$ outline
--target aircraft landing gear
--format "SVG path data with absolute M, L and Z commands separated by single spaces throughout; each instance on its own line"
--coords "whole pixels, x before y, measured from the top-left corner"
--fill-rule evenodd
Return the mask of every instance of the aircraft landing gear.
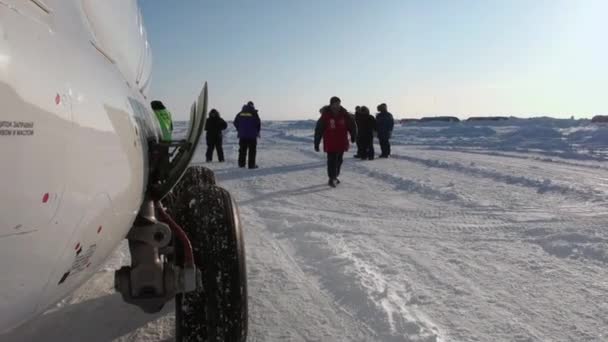
M 201 272 L 202 285 L 195 291 L 178 294 L 176 298 L 176 341 L 245 341 L 247 334 L 247 293 L 244 242 L 237 208 L 228 191 L 215 185 L 215 180 L 212 171 L 203 167 L 198 166 L 189 168 L 168 199 L 167 206 L 172 215 L 182 226 L 191 242 L 196 266 Z M 176 247 L 178 262 L 182 250 L 177 242 Z
M 236 205 L 227 191 L 215 184 L 215 177 L 212 171 L 201 166 L 189 167 L 203 129 L 207 110 L 207 89 L 206 84 L 191 109 L 191 125 L 185 140 L 166 142 L 149 141 L 150 167 L 146 196 L 136 220 L 127 237 L 131 254 L 131 266 L 125 266 L 116 272 L 116 288 L 126 302 L 136 305 L 148 312 L 158 312 L 166 302 L 176 297 L 176 341 L 220 341 L 245 342 L 247 335 L 248 316 L 247 307 L 247 288 L 244 245 L 240 221 Z
M 170 301 L 178 293 L 196 288 L 196 270 L 191 262 L 189 268 L 183 267 L 179 268 L 169 262 L 166 256 L 172 254 L 170 243 L 173 235 L 172 231 L 173 227 L 157 220 L 156 215 L 158 209 L 152 201 L 146 201 L 142 206 L 139 214 L 133 226 L 127 236 L 131 258 L 131 265 L 123 267 L 115 272 L 115 288 L 122 296 L 125 302 L 138 306 L 147 313 L 154 313 L 160 311 L 166 302 Z

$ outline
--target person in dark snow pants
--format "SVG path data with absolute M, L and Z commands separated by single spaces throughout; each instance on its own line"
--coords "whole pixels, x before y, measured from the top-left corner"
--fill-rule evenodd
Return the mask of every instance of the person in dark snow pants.
M 377 108 L 379 112 L 376 116 L 376 122 L 378 137 L 381 149 L 381 153 L 380 158 L 387 158 L 391 155 L 390 142 L 390 138 L 391 138 L 394 125 L 394 120 L 392 114 L 387 111 L 387 105 L 383 103 L 378 106 Z
M 239 144 L 239 152 L 238 163 L 239 167 L 244 168 L 247 163 L 249 169 L 254 169 L 258 168 L 256 163 L 257 145 L 257 139 L 259 138 L 261 129 L 261 121 L 259 117 L 258 112 L 253 103 L 249 102 L 248 104 L 242 107 L 242 111 L 235 117 L 234 124 L 238 132 Z
M 341 100 L 337 97 L 330 98 L 330 105 L 326 106 L 321 109 L 321 117 L 317 122 L 315 130 L 315 138 L 314 143 L 315 151 L 320 151 L 319 145 L 322 139 L 324 151 L 327 153 L 327 171 L 329 180 L 327 185 L 334 187 L 340 183 L 339 178 L 344 152 L 348 151 L 349 147 L 349 143 L 348 134 L 350 134 L 350 140 L 352 144 L 356 141 L 357 133 L 357 127 L 354 118 L 341 105 Z
M 355 121 L 359 129 L 359 124 L 360 120 L 364 117 L 361 111 L 362 106 L 356 106 L 355 111 Z M 356 142 L 357 148 L 356 155 L 355 153 L 354 158 L 361 158 L 362 145 L 361 144 L 361 137 L 358 133 Z
M 361 113 L 356 121 L 357 125 L 357 140 L 360 144 L 361 151 L 359 157 L 363 160 L 373 160 L 375 155 L 374 150 L 373 142 L 374 138 L 374 133 L 376 129 L 376 120 L 370 113 L 369 109 L 365 106 L 360 109 Z
M 209 113 L 209 117 L 206 121 L 205 126 L 207 147 L 206 158 L 206 162 L 211 162 L 213 156 L 214 150 L 217 150 L 218 162 L 224 162 L 224 153 L 222 144 L 223 142 L 222 131 L 227 128 L 227 123 L 221 118 L 220 114 L 216 109 L 212 109 Z

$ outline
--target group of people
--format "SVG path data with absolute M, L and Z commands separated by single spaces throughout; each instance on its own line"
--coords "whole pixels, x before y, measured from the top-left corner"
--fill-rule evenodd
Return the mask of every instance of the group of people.
M 351 144 L 356 142 L 357 150 L 355 157 L 364 160 L 373 160 L 375 156 L 374 149 L 374 135 L 377 135 L 381 149 L 380 158 L 387 158 L 391 155 L 390 140 L 394 125 L 394 119 L 384 103 L 377 106 L 378 114 L 374 117 L 367 106 L 357 106 L 354 115 L 350 114 L 341 104 L 341 100 L 335 96 L 330 99 L 330 103 L 320 109 L 321 116 L 315 126 L 314 148 L 319 153 L 322 140 L 324 150 L 327 154 L 327 161 L 328 185 L 335 188 L 340 182 L 339 178 L 344 155 L 349 148 L 349 135 Z M 258 111 L 250 100 L 236 116 L 233 123 L 238 133 L 239 147 L 238 166 L 242 168 L 256 169 L 257 140 L 260 136 L 261 122 Z M 229 126 L 216 109 L 211 109 L 205 125 L 207 147 L 206 156 L 206 161 L 211 163 L 215 151 L 220 162 L 225 162 L 223 147 L 223 131 Z M 153 101 L 151 105 L 157 117 L 161 127 L 161 140 L 170 141 L 173 127 L 170 113 L 160 101 Z
M 239 143 L 239 150 L 238 165 L 242 168 L 256 169 L 257 140 L 260 136 L 261 126 L 261 121 L 258 112 L 253 102 L 249 101 L 236 116 L 233 123 L 238 133 Z M 216 109 L 210 109 L 205 125 L 207 149 L 206 154 L 206 161 L 211 163 L 214 152 L 217 152 L 217 157 L 219 162 L 225 162 L 223 147 L 223 131 L 229 126 Z M 171 141 L 173 126 L 171 114 L 160 101 L 152 101 L 151 106 L 158 120 L 161 130 L 161 141 Z
M 355 121 L 357 125 L 358 132 L 356 141 L 357 145 L 357 152 L 354 157 L 364 160 L 373 160 L 375 156 L 373 140 L 375 135 L 377 135 L 381 149 L 381 153 L 379 158 L 387 158 L 391 155 L 390 146 L 390 140 L 394 124 L 394 120 L 392 114 L 388 112 L 387 105 L 383 103 L 377 106 L 378 113 L 375 117 L 371 115 L 368 107 L 364 106 L 357 106 L 355 110 Z
M 314 143 L 315 151 L 320 152 L 320 144 L 322 139 L 324 151 L 327 155 L 328 186 L 335 187 L 340 183 L 339 177 L 344 154 L 349 148 L 349 134 L 351 143 L 357 143 L 357 152 L 355 157 L 364 160 L 374 160 L 374 149 L 373 145 L 374 135 L 377 134 L 381 148 L 380 158 L 388 158 L 390 154 L 390 140 L 394 124 L 394 120 L 392 114 L 388 112 L 387 105 L 383 103 L 377 106 L 378 112 L 377 117 L 372 116 L 368 108 L 364 106 L 357 106 L 353 117 L 341 104 L 341 100 L 335 96 L 330 99 L 330 103 L 320 109 L 321 118 L 317 122 L 315 129 L 315 136 Z
M 259 167 L 256 163 L 257 147 L 257 140 L 260 136 L 261 126 L 261 122 L 258 111 L 255 107 L 253 102 L 249 101 L 236 116 L 233 123 L 238 133 L 239 143 L 239 147 L 238 166 L 242 168 L 247 167 L 250 169 L 255 169 Z M 216 150 L 219 162 L 224 162 L 223 141 L 223 136 L 222 131 L 228 127 L 226 122 L 221 118 L 220 114 L 216 109 L 212 109 L 209 113 L 209 117 L 206 122 L 205 126 L 207 146 L 206 161 L 211 163 L 214 151 Z

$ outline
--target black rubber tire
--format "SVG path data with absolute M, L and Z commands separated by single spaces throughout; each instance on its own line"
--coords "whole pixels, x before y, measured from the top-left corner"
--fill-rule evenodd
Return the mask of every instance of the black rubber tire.
M 186 189 L 193 188 L 204 188 L 208 186 L 216 185 L 216 180 L 214 172 L 210 169 L 200 165 L 196 165 L 188 168 L 178 183 L 166 197 L 162 201 L 169 211 L 171 215 L 175 215 L 173 211 L 176 207 L 176 201 Z
M 171 209 L 174 218 L 186 232 L 191 241 L 196 265 L 201 270 L 203 287 L 197 291 L 176 296 L 176 342 L 194 341 L 246 341 L 248 324 L 247 287 L 244 242 L 237 208 L 228 191 L 215 185 L 206 185 L 198 179 L 192 179 L 190 175 L 183 178 Z
M 188 184 L 188 187 L 198 184 L 205 186 L 212 185 L 216 185 L 216 180 L 214 172 L 210 169 L 206 167 L 199 165 L 194 165 L 196 166 L 191 166 L 187 169 L 182 178 L 175 187 L 175 192 L 180 192 L 185 185 Z

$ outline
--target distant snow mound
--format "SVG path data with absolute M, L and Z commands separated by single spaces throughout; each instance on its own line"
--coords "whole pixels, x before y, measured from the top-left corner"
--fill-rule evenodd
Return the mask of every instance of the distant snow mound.
M 589 129 L 579 130 L 569 135 L 568 137 L 572 142 L 580 144 L 589 144 L 603 146 L 608 147 L 608 127 L 601 127 L 596 129 Z
M 592 132 L 592 133 L 589 137 L 588 142 L 591 143 L 603 145 L 608 146 L 608 127 L 602 127 Z
M 496 131 L 491 128 L 487 127 L 475 127 L 460 125 L 458 126 L 453 126 L 443 129 L 438 132 L 438 135 L 446 137 L 464 137 L 468 138 L 487 137 L 496 135 Z
M 316 121 L 312 120 L 306 120 L 302 121 L 296 121 L 288 122 L 282 127 L 285 129 L 296 130 L 301 130 L 299 129 L 307 130 L 309 129 L 313 131 L 316 125 Z
M 562 134 L 555 129 L 550 127 L 537 125 L 531 126 L 525 126 L 515 131 L 508 134 L 507 137 L 514 139 L 558 139 L 562 138 Z
M 564 141 L 561 133 L 557 130 L 551 127 L 536 125 L 525 126 L 518 129 L 503 136 L 503 145 L 508 147 L 529 148 L 547 150 L 559 150 L 570 149 L 569 144 Z

